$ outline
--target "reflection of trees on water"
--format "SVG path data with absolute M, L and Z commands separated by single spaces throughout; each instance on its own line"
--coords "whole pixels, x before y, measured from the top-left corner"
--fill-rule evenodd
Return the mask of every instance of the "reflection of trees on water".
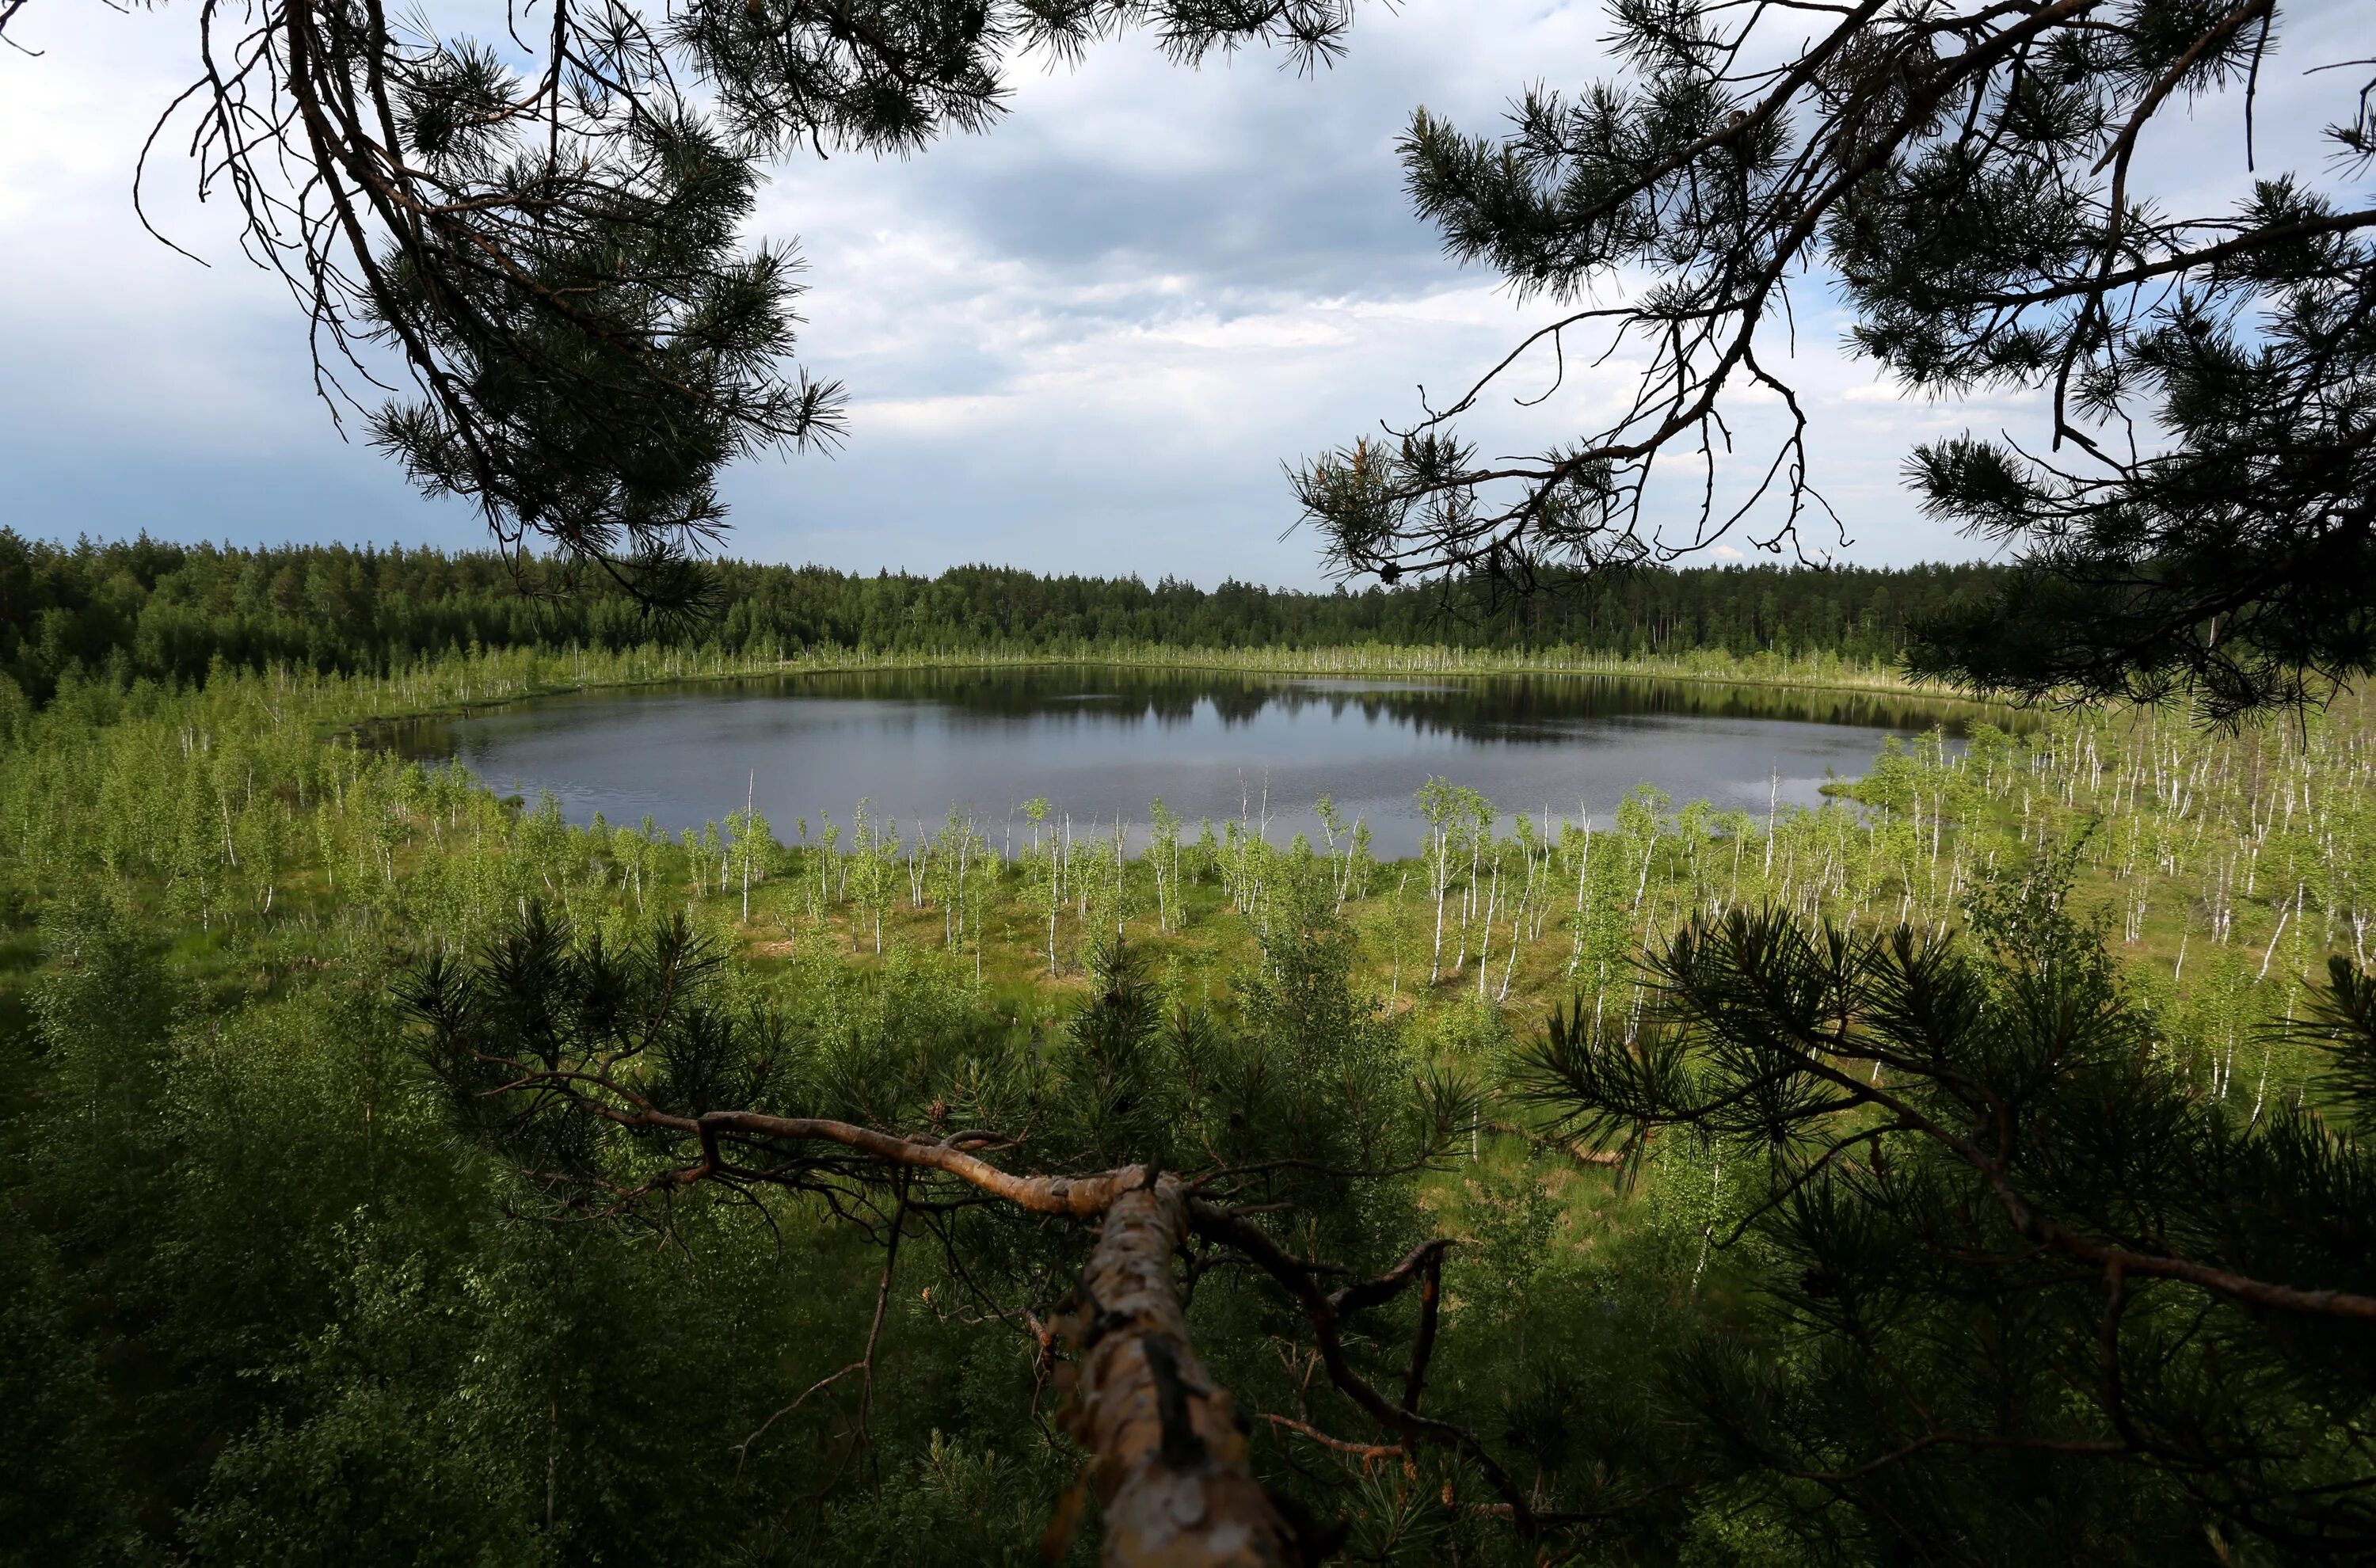
M 1225 671 L 1044 668 L 1014 670 L 882 671 L 785 678 L 783 695 L 943 703 L 969 718 L 1047 721 L 1071 716 L 1105 725 L 1176 727 L 1193 722 L 1205 703 L 1225 729 L 1249 725 L 1270 708 L 1289 716 L 1321 708 L 1339 719 L 1349 713 L 1461 739 L 1552 743 L 1571 740 L 1574 721 L 1597 718 L 1649 717 L 1783 720 L 1918 731 L 1936 725 L 1961 735 L 1972 710 L 1960 705 L 1868 693 L 1600 676 L 1493 676 L 1407 684 L 1309 680 Z

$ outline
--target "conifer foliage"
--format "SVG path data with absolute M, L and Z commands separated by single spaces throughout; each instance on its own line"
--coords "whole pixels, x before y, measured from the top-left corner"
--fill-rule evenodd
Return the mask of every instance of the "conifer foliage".
M 1350 22 L 1350 0 L 721 0 L 663 6 L 552 0 L 533 21 L 513 15 L 507 37 L 487 41 L 378 0 L 205 0 L 199 69 L 150 138 L 191 143 L 202 194 L 221 193 L 242 211 L 249 256 L 277 269 L 311 321 L 318 385 L 335 410 L 406 379 L 411 390 L 368 412 L 370 434 L 425 491 L 469 496 L 506 544 L 553 543 L 663 606 L 698 601 L 704 584 L 687 556 L 716 535 L 723 512 L 712 481 L 722 464 L 751 452 L 831 443 L 840 425 L 840 387 L 790 367 L 800 263 L 789 246 L 742 243 L 766 160 L 802 148 L 909 153 L 948 130 L 983 130 L 1000 113 L 1004 74 L 1028 54 L 1075 54 L 1093 39 L 1144 25 L 1182 63 L 1248 43 L 1275 44 L 1306 65 L 1333 54 Z M 0 32 L 20 6 L 0 6 Z
M 2364 1098 L 2376 1052 L 2367 981 L 2342 957 L 2303 1036 L 2323 1047 L 2347 1113 L 2339 1123 L 2286 1102 L 2241 1109 L 2197 1093 L 2159 1041 L 2154 1014 L 2125 989 L 2101 937 L 2068 912 L 2068 859 L 1982 884 L 1961 936 L 1855 932 L 1773 911 L 1693 921 L 1654 958 L 1664 1015 L 1631 1036 L 1563 1013 L 1526 1053 L 1522 1081 L 1559 1134 L 1637 1159 L 1649 1138 L 1692 1135 L 1728 1148 L 1753 1172 L 1748 1206 L 1717 1241 L 1756 1253 L 1764 1283 L 1764 1343 L 1717 1336 L 1669 1347 L 1659 1398 L 1693 1426 L 1728 1486 L 1769 1488 L 1811 1536 L 1895 1561 L 2109 1561 L 2199 1552 L 2206 1527 L 2223 1562 L 2364 1554 L 2376 1549 L 2376 1477 L 2365 1451 L 2376 1399 L 2376 1260 L 2366 1231 L 2376 1189 Z
M 1298 488 L 1337 562 L 1353 573 L 1488 571 L 1525 588 L 1548 565 L 1618 566 L 1702 549 L 1741 523 L 1767 548 L 1796 547 L 1800 521 L 1825 510 L 1788 358 L 1801 311 L 1829 284 L 1850 309 L 1849 346 L 1917 397 L 2025 390 L 2042 396 L 2037 429 L 2002 437 L 1958 436 L 1914 451 L 1908 481 L 1927 510 L 2017 549 L 2024 570 L 1997 603 L 1940 616 L 1915 660 L 1921 671 L 2012 694 L 2159 695 L 2182 683 L 2200 688 L 2214 717 L 2312 698 L 2376 665 L 2376 517 L 2369 508 L 2376 327 L 2376 211 L 2351 187 L 2376 153 L 2363 62 L 2283 58 L 2287 72 L 2338 65 L 2324 169 L 2272 169 L 2254 144 L 2252 106 L 2282 54 L 2274 0 L 1800 5 L 1618 0 L 1611 43 L 1627 75 L 1578 92 L 1528 90 L 1503 137 L 1470 136 L 1421 109 L 1402 145 L 1410 194 L 1455 255 L 1491 266 L 1520 291 L 1571 305 L 1468 389 L 1384 442 L 1367 438 L 1307 464 Z M 1573 362 L 1621 349 L 1646 363 L 1636 393 L 1607 422 L 1531 458 L 1479 460 L 1460 422 L 1522 362 L 1556 386 Z M 2217 209 L 2148 188 L 2157 159 L 2196 172 L 2200 157 L 2170 153 L 2179 123 L 2222 117 L 2251 188 Z M 1779 410 L 1770 444 L 1734 451 L 1755 401 Z

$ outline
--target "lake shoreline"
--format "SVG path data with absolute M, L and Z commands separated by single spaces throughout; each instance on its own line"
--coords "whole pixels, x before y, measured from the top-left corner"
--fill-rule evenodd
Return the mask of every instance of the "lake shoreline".
M 386 723 L 461 719 L 552 696 L 681 684 L 712 684 L 764 679 L 897 671 L 1100 668 L 1317 678 L 1411 676 L 1467 681 L 1527 676 L 1646 681 L 1766 691 L 1849 694 L 1901 699 L 1993 714 L 2000 729 L 2027 728 L 2034 712 L 2002 701 L 1931 688 L 1868 666 L 1822 671 L 1819 659 L 1811 671 L 1708 669 L 1704 659 L 1606 658 L 1563 663 L 1444 648 L 1359 647 L 1304 650 L 1266 649 L 1235 659 L 1228 649 L 1184 648 L 1178 658 L 1151 658 L 1135 644 L 1075 654 L 1038 651 L 1006 657 L 988 648 L 930 654 L 837 650 L 825 655 L 719 662 L 705 670 L 698 659 L 666 659 L 671 668 L 516 689 L 484 700 L 443 701 L 381 710 L 344 727 L 350 737 L 377 745 L 368 732 Z M 390 674 L 379 679 L 392 685 L 404 678 Z M 625 653 L 659 657 L 641 647 Z
M 1426 785 L 1445 779 L 1509 812 L 1581 821 L 1604 817 L 1641 789 L 1727 814 L 1815 805 L 1889 747 L 1931 734 L 1955 751 L 1973 709 L 1900 691 L 1681 680 L 1627 671 L 1417 669 L 1409 659 L 1360 672 L 1333 656 L 1286 670 L 1169 661 L 960 660 L 657 672 L 658 679 L 508 691 L 446 715 L 376 722 L 374 744 L 410 762 L 457 764 L 503 795 L 552 795 L 569 822 L 655 820 L 670 829 L 699 827 L 755 806 L 775 822 L 835 821 L 860 802 L 867 820 L 938 821 L 952 807 L 970 821 L 998 821 L 1034 803 L 1048 818 L 1100 832 L 1163 814 L 1277 837 L 1329 837 L 1328 801 L 1348 827 L 1365 819 L 1387 857 L 1414 852 Z

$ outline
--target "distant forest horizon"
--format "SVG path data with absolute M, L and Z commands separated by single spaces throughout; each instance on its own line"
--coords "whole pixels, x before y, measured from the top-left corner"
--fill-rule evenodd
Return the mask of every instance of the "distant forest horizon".
M 2009 569 L 1987 563 L 1937 563 L 1901 567 L 1755 564 L 1644 568 L 1550 580 L 1543 590 L 1511 599 L 1475 580 L 1335 590 L 1273 588 L 1230 579 L 1208 590 L 1180 579 L 1051 575 L 980 564 L 931 575 L 711 560 L 712 610 L 701 617 L 657 621 L 625 593 L 597 576 L 569 581 L 552 561 L 514 562 L 494 552 L 332 544 L 252 548 L 152 540 L 39 541 L 0 527 L 0 675 L 42 705 L 68 679 L 201 684 L 217 662 L 245 670 L 285 664 L 328 673 L 380 672 L 447 649 L 660 644 L 734 652 L 1037 650 L 1074 658 L 1107 643 L 1235 649 L 1424 645 L 1486 650 L 1566 648 L 1600 655 L 1821 653 L 1868 664 L 1895 660 L 1916 621 L 1992 595 Z

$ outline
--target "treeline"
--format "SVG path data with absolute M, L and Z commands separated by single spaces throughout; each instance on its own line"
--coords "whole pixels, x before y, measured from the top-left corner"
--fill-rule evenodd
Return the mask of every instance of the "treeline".
M 1228 581 L 1210 591 L 1173 578 L 1045 576 L 1009 568 L 968 565 L 933 576 L 718 562 L 715 612 L 695 623 L 663 625 L 605 581 L 569 582 L 548 562 L 516 568 L 494 552 L 315 545 L 252 550 L 151 540 L 51 544 L 0 529 L 0 670 L 38 706 L 67 677 L 199 684 L 217 662 L 252 671 L 285 663 L 326 673 L 383 673 L 447 649 L 573 646 L 615 649 L 655 643 L 739 654 L 837 648 L 874 652 L 989 648 L 1076 653 L 1123 642 L 1221 649 L 1426 645 L 1495 650 L 1562 647 L 1610 655 L 1825 653 L 1863 664 L 1894 659 L 1911 620 L 1988 594 L 2002 572 L 1986 564 L 1933 564 L 1901 569 L 1734 567 L 1641 571 L 1586 587 L 1571 584 L 1496 607 L 1479 585 L 1306 592 Z

